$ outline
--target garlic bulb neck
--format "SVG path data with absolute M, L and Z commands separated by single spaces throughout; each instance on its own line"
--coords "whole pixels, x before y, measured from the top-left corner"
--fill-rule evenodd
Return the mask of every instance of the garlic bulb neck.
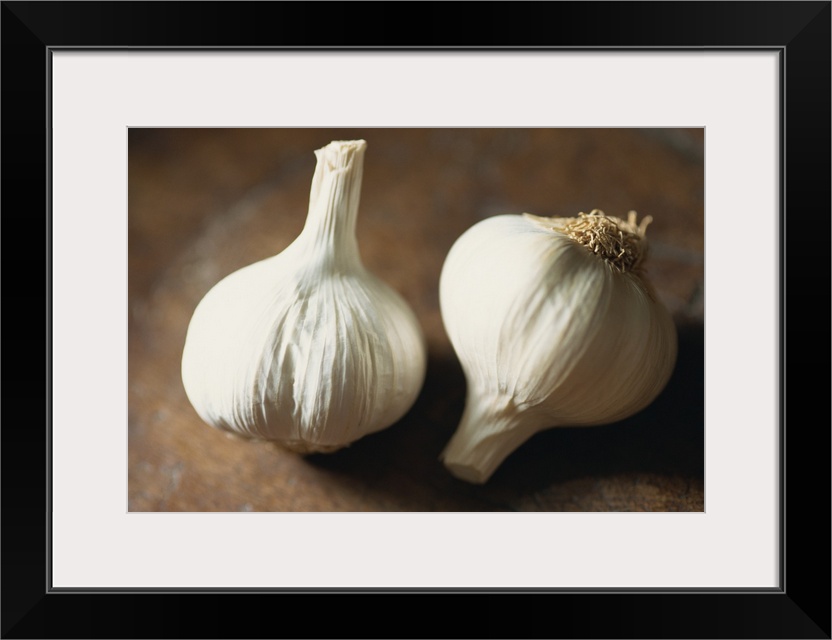
M 309 252 L 315 254 L 320 263 L 314 268 L 327 267 L 337 269 L 357 267 L 361 265 L 355 230 L 363 173 L 363 165 L 366 143 L 362 140 L 352 141 L 336 141 L 315 152 L 317 163 L 312 182 L 307 220 L 297 242 L 306 244 Z
M 652 222 L 652 217 L 646 216 L 641 223 L 637 223 L 637 212 L 629 211 L 627 221 L 614 216 L 608 216 L 598 209 L 594 209 L 589 214 L 581 213 L 575 218 L 550 218 L 535 216 L 531 214 L 523 214 L 526 218 L 545 228 L 557 231 L 571 238 L 606 261 L 620 272 L 638 271 L 646 257 L 647 244 L 645 235 L 647 226 Z
M 489 402 L 481 401 L 485 396 L 478 393 L 469 393 L 464 412 L 458 427 L 453 436 L 447 444 L 440 457 L 446 467 L 455 476 L 463 480 L 476 484 L 483 484 L 504 461 L 508 455 L 522 445 L 544 425 L 545 421 L 539 422 L 503 402 Z

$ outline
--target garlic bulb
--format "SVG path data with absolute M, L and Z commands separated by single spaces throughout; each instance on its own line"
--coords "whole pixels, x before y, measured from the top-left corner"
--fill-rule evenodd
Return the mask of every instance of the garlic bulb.
M 395 423 L 412 406 L 423 384 L 426 366 L 426 344 L 415 315 L 400 296 L 365 269 L 359 255 L 355 231 L 366 141 L 336 141 L 315 152 L 317 158 L 306 225 L 294 242 L 279 254 L 236 271 L 215 285 L 198 304 L 188 329 L 182 360 L 182 378 L 188 398 L 202 419 L 208 424 L 245 437 L 272 440 L 298 452 L 331 452 Z
M 637 224 L 635 211 L 626 221 L 595 210 L 574 218 L 543 218 L 527 214 L 497 216 L 479 222 L 463 234 L 450 249 L 440 277 L 440 303 L 444 325 L 462 365 L 467 383 L 466 405 L 461 423 L 441 456 L 448 469 L 459 478 L 476 483 L 485 482 L 508 455 L 539 430 L 552 427 L 601 425 L 624 419 L 649 405 L 666 385 L 676 362 L 677 340 L 674 323 L 645 280 L 641 268 L 646 249 L 645 232 L 650 217 Z

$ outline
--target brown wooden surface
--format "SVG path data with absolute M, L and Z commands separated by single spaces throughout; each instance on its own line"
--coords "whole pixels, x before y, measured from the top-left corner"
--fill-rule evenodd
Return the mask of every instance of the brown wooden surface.
M 131 129 L 129 135 L 129 511 L 702 511 L 704 507 L 704 135 L 703 130 L 569 129 Z M 579 429 L 554 429 L 539 433 L 508 458 L 485 486 L 474 486 L 453 478 L 437 459 L 462 414 L 465 381 L 442 324 L 438 301 L 438 279 L 445 255 L 458 236 L 483 217 L 506 213 L 569 216 L 595 208 L 620 217 L 631 209 L 653 217 L 647 273 L 679 327 L 680 349 L 676 371 L 664 393 L 645 411 L 616 425 Z M 203 424 L 184 395 L 179 372 L 185 333 L 195 305 L 218 280 L 238 268 L 278 253 L 296 237 L 304 223 L 315 160 L 313 151 L 334 140 L 361 138 L 368 141 L 357 233 L 364 264 L 404 296 L 417 314 L 430 344 L 426 383 L 413 409 L 398 423 L 333 454 L 302 457 L 269 444 L 237 440 Z

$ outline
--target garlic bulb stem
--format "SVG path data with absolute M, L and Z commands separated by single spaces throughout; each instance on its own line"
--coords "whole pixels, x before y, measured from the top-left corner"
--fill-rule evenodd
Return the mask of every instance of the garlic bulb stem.
M 363 173 L 363 159 L 367 144 L 362 140 L 356 141 L 336 141 L 315 152 L 317 163 L 312 182 L 308 215 L 304 228 L 297 242 L 307 243 L 324 265 L 334 269 L 352 268 L 361 264 L 355 232 Z M 322 266 L 315 263 L 315 268 Z
M 484 483 L 513 451 L 519 447 L 540 429 L 541 425 L 513 409 L 488 406 L 480 402 L 478 394 L 469 394 L 464 412 L 456 431 L 441 454 L 440 458 L 451 473 L 462 480 L 477 484 Z

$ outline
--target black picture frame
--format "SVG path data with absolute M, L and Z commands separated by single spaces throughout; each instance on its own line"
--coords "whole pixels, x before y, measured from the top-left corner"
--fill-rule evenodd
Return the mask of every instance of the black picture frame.
M 830 638 L 830 431 L 829 426 L 830 224 L 830 2 L 788 2 L 333 3 L 255 2 L 2 2 L 2 301 L 6 311 L 2 318 L 2 502 L 2 638 L 195 637 L 493 637 Z M 59 594 L 51 589 L 49 576 L 51 379 L 50 180 L 50 52 L 68 47 L 87 49 L 164 48 L 202 49 L 225 48 L 501 49 L 552 48 L 647 50 L 682 48 L 704 50 L 766 49 L 779 52 L 781 79 L 781 241 L 780 251 L 781 539 L 780 588 L 772 590 L 491 590 L 473 591 L 391 590 L 228 591 L 207 589 L 176 592 L 101 589 Z M 286 615 L 305 606 L 321 615 Z M 396 31 L 377 29 L 379 13 Z

